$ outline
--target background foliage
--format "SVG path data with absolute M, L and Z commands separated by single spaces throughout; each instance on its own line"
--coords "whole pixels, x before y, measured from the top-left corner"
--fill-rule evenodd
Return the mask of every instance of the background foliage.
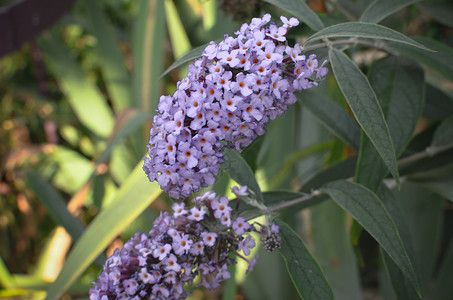
M 194 290 L 192 299 L 233 299 L 239 295 L 246 299 L 413 299 L 452 299 L 453 291 L 453 83 L 453 5 L 446 0 L 410 1 L 368 0 L 288 0 L 244 1 L 151 0 L 78 1 L 72 11 L 51 28 L 16 52 L 0 60 L 0 139 L 1 171 L 0 194 L 0 297 L 85 299 L 106 257 L 137 230 L 147 231 L 160 210 L 168 209 L 172 202 L 155 183 L 149 183 L 141 168 L 151 120 L 160 95 L 173 93 L 176 82 L 185 75 L 187 64 L 201 53 L 204 44 L 236 31 L 241 23 L 270 12 L 277 22 L 279 15 L 296 16 L 304 23 L 290 32 L 290 39 L 312 50 L 322 60 L 329 59 L 329 77 L 318 87 L 298 95 L 299 101 L 282 117 L 270 123 L 267 132 L 242 154 L 228 153 L 228 161 L 213 188 L 223 194 L 236 181 L 262 191 L 264 203 L 272 207 L 304 196 L 306 201 L 278 213 L 284 244 L 280 255 L 261 253 L 255 271 L 244 277 L 244 268 L 239 264 L 232 279 L 217 291 Z

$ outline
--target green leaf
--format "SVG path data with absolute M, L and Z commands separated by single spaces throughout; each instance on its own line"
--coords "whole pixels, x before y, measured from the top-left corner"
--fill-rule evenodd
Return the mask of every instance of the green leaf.
M 289 169 L 287 163 L 288 159 L 293 159 L 294 155 L 299 149 L 297 143 L 296 134 L 303 130 L 299 126 L 297 122 L 298 118 L 298 104 L 289 107 L 284 115 L 274 120 L 268 124 L 260 150 L 257 159 L 257 164 L 261 171 L 262 179 L 266 184 L 264 186 L 270 189 L 290 189 L 291 176 L 294 174 L 294 165 L 289 165 Z M 311 126 L 312 133 L 315 131 Z M 306 135 L 306 141 L 309 139 Z M 299 148 L 305 148 L 303 145 Z M 313 122 L 316 122 L 313 117 Z M 281 134 L 283 132 L 286 134 Z
M 93 32 L 97 42 L 95 49 L 97 60 L 96 62 L 102 71 L 104 80 L 115 111 L 118 112 L 132 105 L 131 85 L 129 73 L 126 68 L 124 56 L 119 49 L 113 26 L 101 9 L 99 2 L 95 1 L 85 0 L 79 2 L 85 7 L 85 11 L 90 26 L 90 30 Z
M 67 209 L 65 201 L 59 193 L 45 180 L 36 172 L 30 170 L 26 172 L 27 186 L 33 191 L 40 202 L 44 205 L 51 216 L 57 224 L 62 226 L 71 236 L 74 241 L 78 239 L 82 234 L 84 230 L 84 227 L 81 222 L 70 213 Z
M 59 299 L 62 295 L 88 267 L 93 261 L 125 227 L 129 225 L 132 221 L 158 197 L 161 191 L 157 183 L 150 183 L 147 178 L 142 169 L 142 163 L 140 162 L 133 172 L 119 190 L 113 203 L 99 213 L 91 223 L 75 245 L 68 256 L 65 264 L 58 277 L 48 290 L 46 299 Z
M 225 158 L 225 162 L 221 166 L 224 171 L 229 174 L 231 178 L 239 184 L 243 186 L 247 186 L 250 190 L 254 192 L 259 202 L 263 203 L 263 196 L 260 188 L 256 180 L 255 176 L 253 172 L 249 166 L 239 153 L 235 150 L 231 149 L 226 149 L 223 153 Z
M 107 146 L 101 154 L 96 160 L 96 164 L 100 164 L 106 162 L 109 158 L 113 151 L 116 146 L 120 144 L 125 138 L 129 136 L 143 125 L 148 121 L 152 120 L 152 114 L 140 112 L 136 110 L 129 110 L 127 114 L 124 118 L 120 119 L 116 122 L 115 127 L 111 136 L 109 137 Z
M 331 286 L 336 299 L 339 300 L 348 299 L 346 300 L 362 299 L 359 275 L 357 261 L 353 251 L 348 230 L 347 220 L 345 211 L 343 210 L 331 200 L 324 202 L 317 206 L 311 208 L 311 234 L 314 250 L 313 254 L 321 266 Z
M 357 157 L 353 156 L 342 161 L 332 165 L 328 168 L 319 172 L 316 174 L 306 182 L 303 185 L 301 192 L 310 193 L 314 190 L 319 189 L 323 185 L 331 181 L 342 179 L 353 178 L 356 167 L 356 163 Z
M 439 125 L 434 134 L 431 146 L 435 147 L 446 146 L 452 144 L 453 144 L 453 116 L 451 116 L 445 120 Z
M 178 58 L 181 57 L 188 52 L 191 48 L 190 42 L 186 32 L 180 18 L 174 2 L 171 0 L 165 0 L 165 6 L 167 25 L 169 29 L 169 33 L 172 45 L 174 57 Z
M 328 281 L 325 277 L 321 268 L 318 263 L 313 257 L 298 234 L 285 223 L 281 220 L 277 220 L 277 224 L 280 228 L 280 234 L 282 241 L 282 246 L 279 251 L 286 263 L 288 271 L 290 275 L 294 285 L 302 299 L 306 300 L 315 299 L 334 299 L 333 293 Z
M 449 0 L 427 0 L 429 1 L 424 1 L 418 5 L 419 10 L 423 13 L 427 13 L 431 15 L 434 19 L 447 26 L 453 27 L 453 3 Z
M 329 57 L 335 77 L 357 121 L 372 143 L 381 157 L 394 178 L 398 181 L 399 179 L 398 171 L 394 147 L 383 113 L 375 94 L 370 84 L 365 76 L 353 62 L 343 53 L 332 47 L 329 51 Z
M 373 192 L 361 185 L 356 183 L 345 181 L 337 181 L 326 184 L 322 187 L 321 191 L 327 193 L 335 202 L 352 216 L 381 246 L 386 252 L 395 262 L 405 275 L 408 277 L 420 296 L 421 296 L 421 290 L 419 281 L 405 248 L 396 225 L 381 201 Z
M 426 86 L 426 92 L 425 99 L 426 97 L 426 102 L 423 114 L 426 117 L 433 120 L 443 120 L 447 118 L 451 115 L 453 115 L 453 99 L 445 93 L 439 89 L 427 83 Z
M 267 2 L 272 4 L 293 15 L 301 21 L 305 23 L 312 29 L 315 31 L 319 31 L 325 27 L 323 23 L 316 13 L 311 9 L 307 5 L 304 0 L 264 0 Z
M 51 146 L 45 153 L 45 155 L 38 168 L 39 173 L 52 182 L 52 185 L 66 192 L 71 194 L 75 193 L 86 183 L 90 176 L 94 171 L 94 166 L 89 160 L 79 153 L 64 146 Z
M 398 156 L 404 150 L 412 137 L 422 113 L 424 105 L 424 96 L 425 92 L 424 85 L 424 72 L 418 64 L 403 58 L 393 57 L 387 57 L 377 62 L 373 65 L 369 76 L 369 80 L 376 94 L 385 117 L 392 137 L 395 150 Z
M 435 180 L 430 180 L 424 181 L 412 180 L 410 181 L 416 182 L 420 184 L 429 190 L 447 199 L 451 202 L 453 202 L 453 179 L 439 179 Z
M 364 11 L 360 17 L 359 21 L 361 22 L 378 23 L 384 19 L 388 16 L 396 12 L 405 7 L 414 3 L 420 2 L 422 0 L 375 0 L 369 4 Z
M 160 96 L 160 84 L 159 77 L 163 67 L 164 43 L 166 31 L 165 30 L 165 17 L 164 4 L 163 0 L 145 0 L 140 2 L 138 14 L 134 28 L 132 46 L 134 61 L 133 84 L 133 92 L 134 106 L 145 112 L 152 112 L 157 108 L 157 104 Z
M 0 256 L 0 283 L 4 288 L 8 289 L 13 287 L 14 286 L 14 282 L 13 278 L 10 273 L 2 258 Z
M 405 182 L 399 191 L 394 190 L 393 193 L 396 202 L 400 204 L 401 210 L 404 214 L 404 219 L 408 228 L 414 251 L 415 256 L 413 261 L 418 272 L 423 293 L 427 294 L 432 282 L 432 277 L 435 273 L 438 262 L 440 248 L 442 244 L 442 231 L 444 227 L 444 208 L 445 202 L 442 197 L 424 188 L 417 183 Z
M 208 44 L 205 44 L 193 49 L 177 60 L 164 71 L 160 77 L 161 78 L 163 77 L 173 70 L 184 64 L 188 62 L 190 62 L 200 57 Z
M 389 213 L 395 222 L 404 245 L 411 260 L 415 262 L 416 257 L 408 224 L 406 223 L 406 219 L 397 199 L 393 195 L 391 191 L 384 185 L 382 185 L 379 195 Z M 398 299 L 401 300 L 405 299 L 408 300 L 417 299 L 418 296 L 413 286 L 409 280 L 391 258 L 381 249 L 380 253 L 394 291 Z M 414 268 L 415 270 L 417 266 L 415 263 Z
M 452 286 L 453 278 L 453 238 L 449 241 L 449 245 L 443 257 L 440 267 L 439 271 L 434 288 L 432 299 L 441 300 L 446 300 L 451 299 L 451 295 L 453 295 L 453 284 Z
M 333 143 L 330 139 L 329 141 L 322 142 L 314 145 L 308 146 L 293 153 L 289 155 L 283 155 L 286 157 L 285 162 L 283 166 L 281 166 L 280 171 L 274 176 L 269 188 L 271 190 L 276 188 L 291 174 L 291 170 L 296 167 L 297 163 L 314 155 L 331 150 Z M 271 137 L 272 135 L 268 135 Z
M 428 52 L 423 50 L 419 48 L 416 48 L 402 44 L 392 44 L 392 48 L 396 49 L 401 55 L 408 57 L 422 64 L 431 69 L 433 69 L 440 73 L 448 79 L 453 81 L 453 49 L 445 44 L 431 39 L 426 37 L 413 37 L 414 40 L 425 45 L 431 49 L 432 49 L 436 52 Z
M 386 27 L 376 24 L 356 22 L 346 22 L 330 26 L 314 34 L 305 41 L 306 46 L 314 41 L 329 38 L 354 37 L 360 38 L 379 39 L 391 41 L 403 44 L 403 45 L 417 48 L 418 50 L 422 49 L 426 52 L 431 50 L 420 43 L 398 32 Z
M 317 94 L 313 92 L 308 91 L 298 95 L 302 104 L 310 110 L 320 122 L 324 124 L 328 129 L 352 148 L 357 153 L 359 149 L 360 133 L 360 129 L 357 124 L 346 111 L 333 101 L 322 95 Z
M 166 35 L 165 24 L 165 13 L 163 0 L 144 0 L 138 2 L 138 11 L 133 25 L 132 40 L 132 52 L 134 59 L 134 67 L 132 75 L 132 84 L 133 106 L 143 112 L 155 113 L 161 93 L 161 82 L 159 77 L 163 69 L 164 43 Z M 135 152 L 141 154 L 146 148 L 146 138 L 143 131 L 139 130 L 131 138 Z
M 232 300 L 236 299 L 236 295 L 237 285 L 235 276 L 236 274 L 236 266 L 235 264 L 231 264 L 228 268 L 228 270 L 231 275 L 232 276 L 228 279 L 224 285 L 223 295 L 222 296 L 222 300 Z
M 114 122 L 113 114 L 106 100 L 102 95 L 94 83 L 90 81 L 79 63 L 76 62 L 70 55 L 62 40 L 53 33 L 51 33 L 38 38 L 38 43 L 43 53 L 43 57 L 46 65 L 54 75 L 60 85 L 61 89 L 66 96 L 71 106 L 81 123 L 96 134 L 104 138 L 110 134 L 113 128 Z
M 414 289 L 412 285 L 404 275 L 395 263 L 389 256 L 385 251 L 381 251 L 381 256 L 384 267 L 387 272 L 394 291 L 397 299 L 400 300 L 411 300 L 418 299 L 419 297 Z
M 391 57 L 387 57 L 373 64 L 369 77 L 369 80 L 376 94 L 386 119 L 395 149 L 396 155 L 399 156 L 407 145 L 412 137 L 423 110 L 424 102 L 424 71 L 416 64 L 403 58 Z M 387 169 L 369 139 L 364 136 L 362 141 L 356 175 L 357 182 L 363 184 L 375 192 L 379 187 L 381 182 L 387 173 Z M 372 167 L 373 171 L 370 175 L 369 169 Z

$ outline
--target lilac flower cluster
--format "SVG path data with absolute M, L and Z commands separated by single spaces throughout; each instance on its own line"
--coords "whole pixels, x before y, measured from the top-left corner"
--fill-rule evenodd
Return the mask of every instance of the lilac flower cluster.
M 298 101 L 293 93 L 317 85 L 319 80 L 327 74 L 327 69 L 323 65 L 319 66 L 315 55 L 305 56 L 299 44 L 292 47 L 286 46 L 286 36 L 289 28 L 300 23 L 294 18 L 289 19 L 281 17 L 283 24 L 280 28 L 274 23 L 264 26 L 270 22 L 270 15 L 266 14 L 262 19 L 254 18 L 250 24 L 243 24 L 235 37 L 227 36 L 218 44 L 212 42 L 205 48 L 202 57 L 189 66 L 187 77 L 178 82 L 176 92 L 171 96 L 161 96 L 158 108 L 158 113 L 154 118 L 149 141 L 149 157 L 145 157 L 143 168 L 150 181 L 157 180 L 163 190 L 174 198 L 188 197 L 202 187 L 206 187 L 214 183 L 220 164 L 224 162 L 223 147 L 235 148 L 239 151 L 251 144 L 256 137 L 264 134 L 266 124 L 285 112 L 289 105 Z
M 199 280 L 199 285 L 209 289 L 217 288 L 221 282 L 229 278 L 228 265 L 235 262 L 230 254 L 232 253 L 248 262 L 248 271 L 253 269 L 257 256 L 251 260 L 246 258 L 256 245 L 254 240 L 249 233 L 255 231 L 264 235 L 274 235 L 278 233 L 278 226 L 274 225 L 263 231 L 263 226 L 256 228 L 242 217 L 234 217 L 233 210 L 229 205 L 229 200 L 225 197 L 218 197 L 214 192 L 208 192 L 192 200 L 194 206 L 190 209 L 186 207 L 184 203 L 173 203 L 173 215 L 163 212 L 154 222 L 153 227 L 149 234 L 138 233 L 128 240 L 121 251 L 116 249 L 113 255 L 106 260 L 103 272 L 99 275 L 98 280 L 90 291 L 90 300 L 127 299 L 184 299 L 189 294 L 183 288 L 185 284 L 193 285 L 197 276 Z M 247 196 L 246 188 L 233 189 L 239 200 L 241 196 Z

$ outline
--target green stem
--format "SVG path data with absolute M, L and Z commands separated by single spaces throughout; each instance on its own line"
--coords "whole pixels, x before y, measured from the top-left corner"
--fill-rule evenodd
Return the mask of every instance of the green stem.
M 424 151 L 418 152 L 414 154 L 398 160 L 398 165 L 399 167 L 403 167 L 411 164 L 422 159 L 432 157 L 438 154 L 447 150 L 453 149 L 453 144 L 449 145 L 439 146 L 433 146 L 427 147 Z
M 253 215 L 247 217 L 247 221 L 253 219 L 262 215 L 268 215 L 274 212 L 280 211 L 280 210 L 294 206 L 320 196 L 324 194 L 319 191 L 320 190 L 315 190 L 311 193 L 303 196 L 289 201 L 284 202 L 268 207 L 264 208 L 265 205 L 263 204 L 259 207 L 255 205 L 251 205 L 260 209 L 260 212 Z M 398 160 L 399 167 L 408 165 L 421 160 L 425 158 L 434 156 L 440 153 L 448 150 L 453 149 L 453 145 L 447 145 L 445 146 L 433 146 L 429 147 L 422 151 L 409 156 L 402 159 Z M 353 181 L 355 179 L 352 177 L 344 179 L 345 180 Z
M 399 52 L 391 48 L 386 46 L 386 43 L 380 40 L 371 41 L 359 39 L 354 37 L 347 39 L 343 39 L 331 41 L 329 40 L 321 43 L 315 44 L 309 46 L 303 47 L 303 52 L 308 52 L 322 48 L 328 47 L 345 45 L 346 46 L 352 46 L 361 45 L 378 49 L 385 51 L 393 55 L 398 56 Z

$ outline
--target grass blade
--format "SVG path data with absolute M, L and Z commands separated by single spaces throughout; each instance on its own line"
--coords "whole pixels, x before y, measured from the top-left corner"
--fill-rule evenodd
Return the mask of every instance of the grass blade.
M 141 161 L 136 167 L 125 183 L 121 186 L 113 203 L 104 210 L 91 222 L 70 253 L 63 268 L 55 282 L 50 287 L 46 299 L 59 299 L 63 294 L 87 268 L 100 253 L 108 246 L 112 239 L 116 236 L 159 196 L 161 191 L 158 185 L 149 182 L 142 169 Z
M 42 50 L 44 61 L 59 82 L 61 90 L 64 92 L 71 106 L 81 123 L 97 135 L 104 138 L 110 134 L 113 128 L 114 122 L 113 114 L 105 99 L 100 92 L 94 83 L 89 80 L 81 66 L 70 55 L 62 40 L 52 33 L 39 38 L 38 43 Z

